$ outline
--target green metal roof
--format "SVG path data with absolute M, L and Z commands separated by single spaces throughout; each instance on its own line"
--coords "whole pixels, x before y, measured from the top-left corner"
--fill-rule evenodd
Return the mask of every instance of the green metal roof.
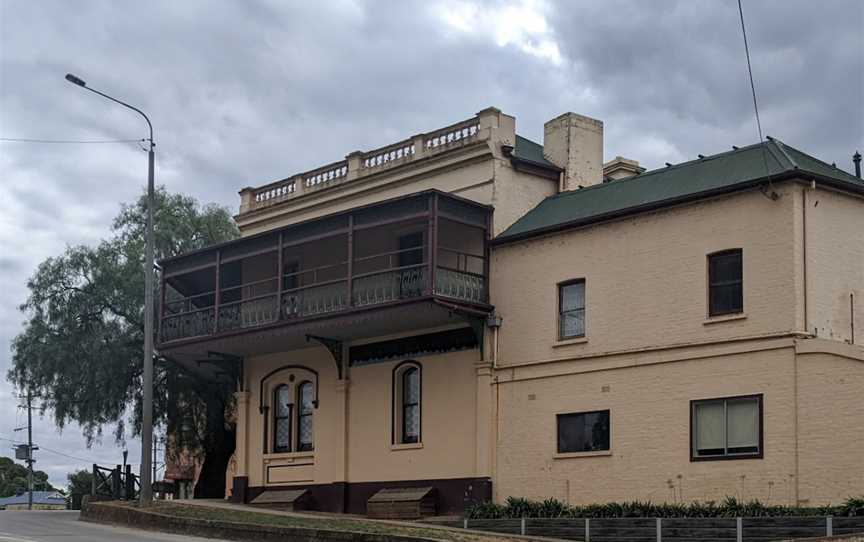
M 496 242 L 504 242 L 569 227 L 574 227 L 630 213 L 639 212 L 744 188 L 767 181 L 770 177 L 778 180 L 798 175 L 808 178 L 817 178 L 844 188 L 864 193 L 864 182 L 851 174 L 786 145 L 773 137 L 763 144 L 757 144 L 667 167 L 577 190 L 565 192 L 546 198 L 497 237 Z
M 544 158 L 542 145 L 516 134 L 515 144 L 512 156 L 518 159 L 530 162 L 555 169 L 560 169 L 556 166 Z

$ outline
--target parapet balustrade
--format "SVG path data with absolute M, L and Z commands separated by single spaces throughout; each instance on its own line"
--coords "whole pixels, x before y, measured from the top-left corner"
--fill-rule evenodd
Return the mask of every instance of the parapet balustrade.
M 470 119 L 370 151 L 351 153 L 346 159 L 283 179 L 257 188 L 248 188 L 241 191 L 241 214 L 268 207 L 303 195 L 310 192 L 348 182 L 357 178 L 378 173 L 386 169 L 457 148 L 481 140 L 481 114 Z M 487 110 L 493 112 L 498 110 Z

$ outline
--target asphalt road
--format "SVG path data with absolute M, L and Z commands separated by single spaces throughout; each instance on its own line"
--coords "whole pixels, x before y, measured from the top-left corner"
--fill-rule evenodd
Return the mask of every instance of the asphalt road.
M 137 530 L 78 521 L 79 512 L 75 511 L 0 511 L 0 542 L 112 542 L 116 541 L 127 542 L 213 542 L 215 539 L 208 539 Z

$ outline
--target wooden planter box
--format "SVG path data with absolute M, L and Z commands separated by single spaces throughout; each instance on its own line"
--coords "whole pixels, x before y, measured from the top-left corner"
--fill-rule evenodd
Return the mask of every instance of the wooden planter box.
M 430 487 L 423 488 L 386 488 L 379 491 L 367 501 L 367 516 L 376 519 L 416 519 L 422 517 L 436 515 L 436 502 L 434 488 Z

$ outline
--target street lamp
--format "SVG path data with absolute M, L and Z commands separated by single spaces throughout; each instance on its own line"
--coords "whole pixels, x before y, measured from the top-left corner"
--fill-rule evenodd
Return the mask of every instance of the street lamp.
M 155 202 L 154 191 L 154 154 L 155 142 L 153 138 L 153 127 L 147 115 L 139 109 L 92 88 L 87 86 L 84 80 L 72 74 L 66 74 L 65 79 L 72 83 L 132 110 L 143 116 L 149 127 L 148 177 L 145 261 L 145 296 L 144 329 L 143 389 L 142 435 L 142 452 L 140 474 L 140 500 L 142 505 L 152 503 L 152 481 L 151 477 L 153 414 L 153 373 L 154 299 L 153 295 L 154 275 L 154 242 L 153 219 Z

